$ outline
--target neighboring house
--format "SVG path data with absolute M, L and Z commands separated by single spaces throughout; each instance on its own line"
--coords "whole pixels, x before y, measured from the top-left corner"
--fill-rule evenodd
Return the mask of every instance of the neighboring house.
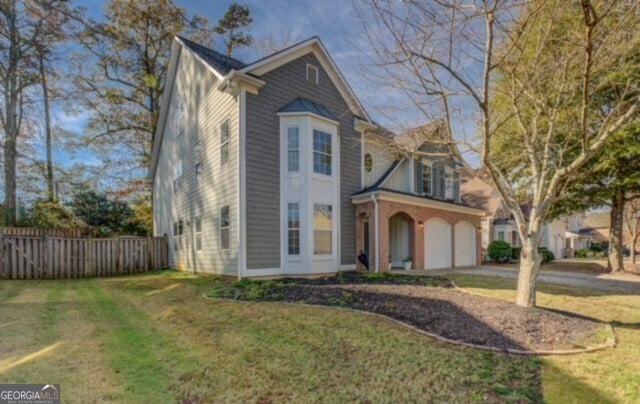
M 585 215 L 581 232 L 584 236 L 589 236 L 593 242 L 601 243 L 608 243 L 610 231 L 610 212 L 593 212 Z
M 463 177 L 462 187 L 463 201 L 467 204 L 484 210 L 488 213 L 482 220 L 482 248 L 486 258 L 486 250 L 491 241 L 498 240 L 506 241 L 513 246 L 520 246 L 521 244 L 514 219 L 499 192 L 491 183 L 491 181 L 482 170 L 472 170 Z M 556 258 L 564 258 L 571 255 L 577 249 L 588 247 L 592 238 L 582 230 L 584 215 L 580 213 L 561 217 L 545 223 L 542 228 L 542 235 L 541 246 L 549 249 Z M 529 206 L 523 203 L 522 208 L 524 215 L 528 215 Z
M 178 269 L 243 277 L 324 274 L 355 269 L 359 250 L 368 251 L 372 268 L 387 269 L 388 253 L 396 263 L 411 255 L 414 269 L 474 265 L 478 256 L 476 234 L 482 211 L 460 204 L 459 179 L 454 159 L 438 152 L 432 160 L 426 156 L 437 145 L 419 144 L 396 160 L 383 143 L 370 141 L 384 131 L 373 124 L 319 39 L 314 37 L 248 65 L 180 37 L 174 40 L 149 173 L 153 186 L 154 234 L 170 236 L 170 263 Z M 389 144 L 397 139 L 387 133 L 383 137 Z M 412 140 L 415 132 L 398 139 Z

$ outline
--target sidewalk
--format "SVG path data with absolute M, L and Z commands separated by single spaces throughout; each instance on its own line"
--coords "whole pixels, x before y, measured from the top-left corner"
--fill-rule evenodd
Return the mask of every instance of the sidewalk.
M 541 282 L 595 289 L 606 291 L 640 294 L 640 276 L 631 274 L 606 274 L 594 275 L 561 271 L 541 271 L 538 278 Z M 464 274 L 490 276 L 508 278 L 517 278 L 518 274 L 518 270 L 514 268 L 496 267 L 485 265 L 487 266 L 459 269 L 455 269 L 444 271 L 437 271 L 441 274 Z

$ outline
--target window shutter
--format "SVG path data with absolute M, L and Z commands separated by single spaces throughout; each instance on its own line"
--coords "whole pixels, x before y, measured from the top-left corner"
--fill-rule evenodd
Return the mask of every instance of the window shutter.
M 454 171 L 453 176 L 453 195 L 454 201 L 459 202 L 460 200 L 460 174 L 456 171 Z
M 416 193 L 420 194 L 424 193 L 423 175 L 424 171 L 424 167 L 422 163 L 420 162 L 416 162 L 416 171 L 415 180 L 416 184 L 415 185 Z

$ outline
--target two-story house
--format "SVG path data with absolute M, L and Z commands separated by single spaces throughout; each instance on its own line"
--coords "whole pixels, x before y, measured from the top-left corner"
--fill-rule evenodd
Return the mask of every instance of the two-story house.
M 247 65 L 178 36 L 174 41 L 148 178 L 152 181 L 154 234 L 170 237 L 170 263 L 178 269 L 245 277 L 327 274 L 356 268 L 358 251 L 367 250 L 372 269 L 387 270 L 390 256 L 394 266 L 410 255 L 414 268 L 440 268 L 478 263 L 477 232 L 482 211 L 460 204 L 459 177 L 454 159 L 434 145 L 410 143 L 393 151 L 380 138 L 381 129 L 372 122 L 319 39 L 315 37 Z M 399 147 L 398 140 L 415 138 L 410 134 L 396 138 L 387 135 L 385 139 Z

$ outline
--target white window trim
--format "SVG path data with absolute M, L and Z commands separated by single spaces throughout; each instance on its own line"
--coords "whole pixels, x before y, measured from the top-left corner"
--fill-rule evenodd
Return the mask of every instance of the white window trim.
M 306 66 L 306 80 L 314 83 L 317 84 L 319 83 L 319 70 L 317 66 L 307 63 Z M 310 70 L 314 71 L 315 73 L 315 79 L 310 78 Z

